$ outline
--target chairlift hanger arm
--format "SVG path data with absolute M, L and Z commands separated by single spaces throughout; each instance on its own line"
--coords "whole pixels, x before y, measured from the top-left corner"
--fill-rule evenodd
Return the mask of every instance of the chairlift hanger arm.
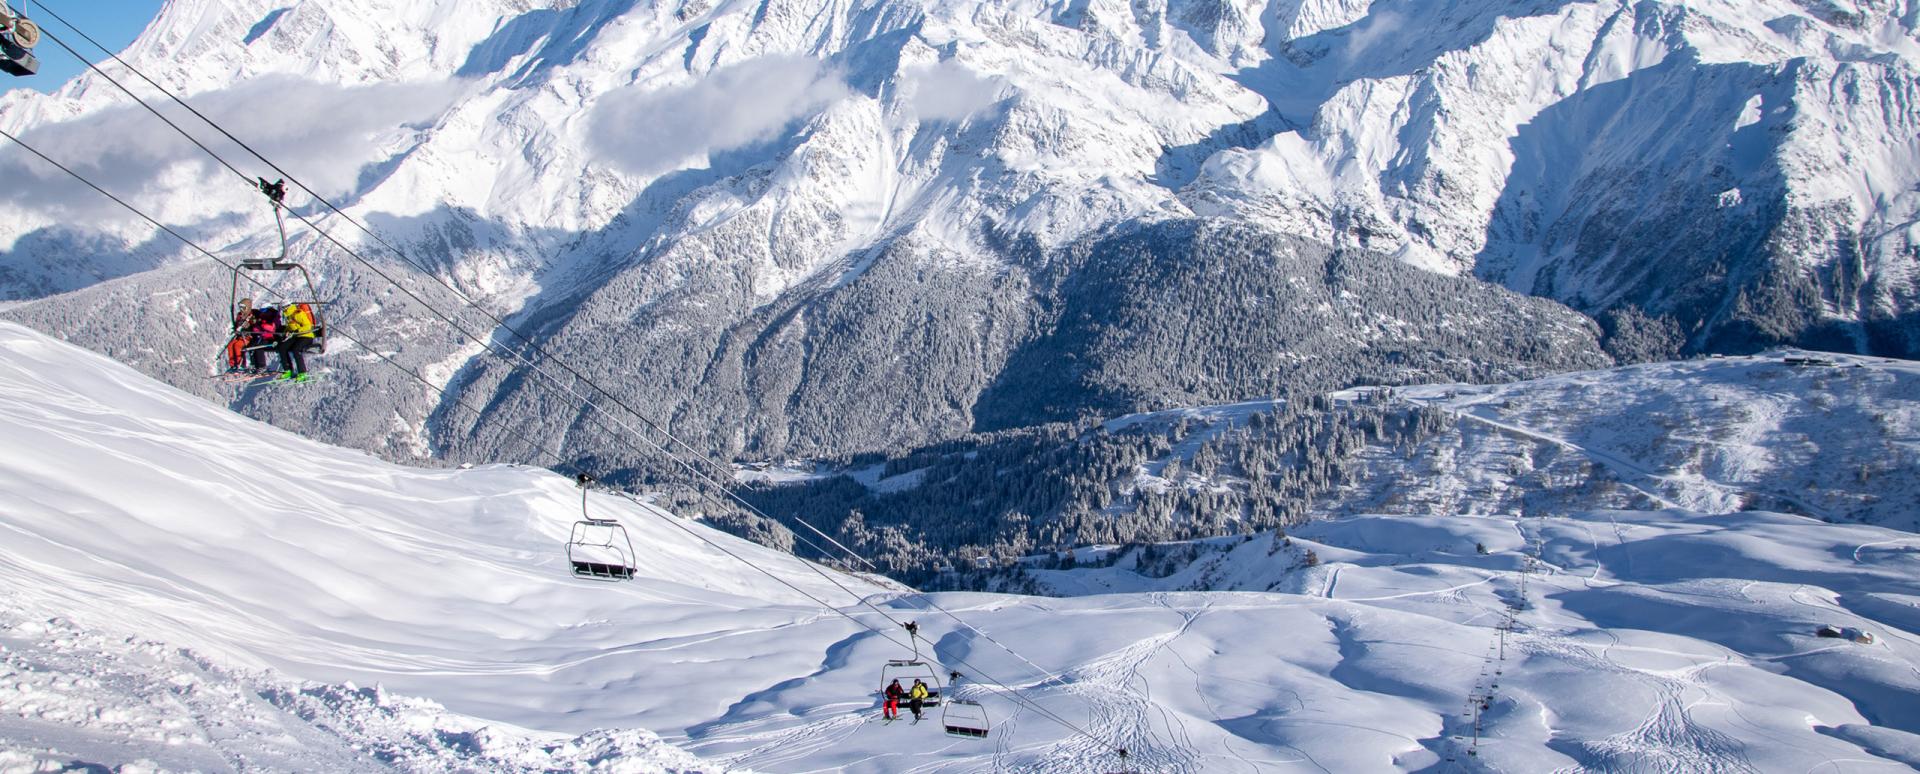
M 38 73 L 40 63 L 32 51 L 41 36 L 39 26 L 26 17 L 23 9 L 21 13 L 15 15 L 5 3 L 0 3 L 0 70 L 16 76 L 30 76 Z

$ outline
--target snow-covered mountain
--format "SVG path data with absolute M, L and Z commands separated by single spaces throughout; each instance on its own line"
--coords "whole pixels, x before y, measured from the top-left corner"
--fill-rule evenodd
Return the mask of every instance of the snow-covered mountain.
M 1286 385 L 1311 390 L 1365 381 L 1485 381 L 1602 364 L 1593 324 L 1554 305 L 1534 305 L 1471 283 L 1437 284 L 1425 272 L 1484 279 L 1560 301 L 1602 320 L 1611 350 L 1633 358 L 1788 341 L 1913 354 L 1916 14 L 1908 0 L 1715 2 L 1294 0 L 1107 3 L 734 0 L 439 3 L 380 0 L 173 0 L 127 57 L 422 261 L 425 269 L 489 303 L 571 362 L 594 365 L 629 400 L 726 453 L 811 454 L 894 447 L 1042 420 L 1238 400 Z M 20 211 L 0 226 L 5 297 L 38 300 L 8 314 L 121 356 L 186 387 L 223 328 L 224 278 L 80 188 L 9 149 L 7 201 Z M 601 456 L 625 454 L 513 366 L 487 358 L 298 224 L 296 253 L 320 266 L 343 325 L 493 410 L 482 425 L 361 358 L 334 357 L 361 409 L 220 394 L 241 408 L 352 445 L 401 456 L 456 449 L 471 459 L 524 459 L 529 436 Z M 259 199 L 91 74 L 51 96 L 10 91 L 0 121 L 219 251 L 240 256 L 274 249 Z M 1289 321 L 1331 335 L 1311 342 L 1282 337 L 1251 359 L 1234 346 Z M 295 208 L 355 245 L 368 241 L 297 193 Z M 443 308 L 456 302 L 412 268 L 386 267 Z M 269 172 L 209 134 L 248 176 Z M 1160 357 L 1147 342 L 1186 349 L 1196 362 Z M 1052 368 L 1061 350 L 1086 359 Z
M 1679 510 L 1570 512 L 1538 517 L 1362 517 L 1233 540 L 1220 585 L 1261 590 L 1214 593 L 1134 593 L 1055 599 L 969 593 L 930 597 L 976 630 L 930 610 L 923 599 L 835 574 L 859 599 L 792 559 L 620 498 L 592 495 L 586 506 L 625 525 L 639 550 L 639 577 L 618 585 L 569 578 L 559 545 L 581 502 L 564 478 L 512 465 L 442 472 L 403 468 L 240 418 L 100 357 L 10 323 L 0 330 L 0 645 L 0 766 L 121 769 L 754 771 L 1084 771 L 1121 764 L 1105 745 L 1125 744 L 1134 769 L 1179 772 L 1432 770 L 1472 760 L 1506 770 L 1806 771 L 1838 760 L 1866 772 L 1919 767 L 1920 556 L 1913 533 L 1761 512 L 1708 515 Z M 981 700 L 994 722 L 987 740 L 946 738 L 932 723 L 881 725 L 872 693 L 885 661 L 903 652 L 848 619 L 886 627 L 881 612 L 920 620 L 934 658 L 978 665 L 953 693 Z M 1124 578 L 1125 568 L 1071 571 L 1089 586 Z M 1822 625 L 1872 634 L 1872 643 L 1815 636 Z M 1032 707 L 1041 707 L 1103 741 L 1076 736 Z M 705 760 L 665 747 L 645 727 Z

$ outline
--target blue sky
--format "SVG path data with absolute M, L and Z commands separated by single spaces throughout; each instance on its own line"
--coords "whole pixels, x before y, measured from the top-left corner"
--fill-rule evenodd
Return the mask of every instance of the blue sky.
M 132 42 L 159 10 L 163 0 L 51 0 L 44 5 L 76 25 L 88 35 L 117 52 Z M 86 67 L 50 39 L 43 39 L 34 52 L 42 62 L 40 72 L 32 77 L 14 78 L 0 74 L 0 89 L 23 87 L 51 92 Z M 24 9 L 29 17 L 40 23 L 48 33 L 59 37 L 95 62 L 106 57 L 41 10 L 44 3 L 33 0 L 6 0 L 17 11 Z

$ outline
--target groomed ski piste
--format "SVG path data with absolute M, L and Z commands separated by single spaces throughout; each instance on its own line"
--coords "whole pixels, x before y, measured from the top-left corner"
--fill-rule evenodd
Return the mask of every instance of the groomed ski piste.
M 561 545 L 581 508 L 572 482 L 552 472 L 512 466 L 417 471 L 305 440 L 167 388 L 113 362 L 14 325 L 0 325 L 0 741 L 0 770 L 484 770 L 964 772 L 1120 770 L 1106 743 L 1129 747 L 1132 771 L 1907 771 L 1920 760 L 1920 534 L 1761 512 L 1619 511 L 1530 517 L 1362 517 L 1303 526 L 1286 546 L 1263 534 L 1231 546 L 1232 569 L 1272 574 L 1285 592 L 1137 592 L 1066 598 L 940 593 L 938 603 L 1019 652 L 1018 659 L 889 585 L 835 577 L 895 617 L 917 619 L 941 659 L 965 658 L 1021 695 L 1102 739 L 1098 744 L 968 680 L 952 693 L 981 700 L 995 722 L 988 740 L 947 738 L 937 722 L 881 724 L 874 694 L 884 661 L 906 655 L 895 645 L 710 547 L 632 501 L 595 494 L 588 507 L 624 523 L 640 552 L 635 581 L 602 584 L 570 577 Z M 677 522 L 875 627 L 885 620 L 794 558 L 682 521 Z M 1874 634 L 1871 644 L 1815 636 L 1823 624 Z

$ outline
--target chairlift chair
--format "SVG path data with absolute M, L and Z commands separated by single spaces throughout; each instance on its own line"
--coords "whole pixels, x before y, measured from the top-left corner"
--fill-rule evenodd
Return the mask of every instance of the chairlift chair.
M 229 313 L 236 313 L 241 299 L 241 280 L 243 272 L 297 272 L 305 292 L 285 298 L 281 305 L 301 303 L 309 306 L 313 319 L 313 343 L 308 352 L 315 354 L 324 354 L 327 340 L 327 326 L 324 309 L 325 303 L 319 300 L 311 275 L 302 265 L 287 260 L 289 248 L 285 223 L 283 198 L 285 193 L 284 181 L 268 182 L 260 177 L 256 186 L 271 202 L 276 220 L 280 245 L 279 254 L 268 258 L 252 258 L 239 261 L 233 270 L 228 308 Z
M 607 581 L 631 580 L 635 573 L 633 548 L 623 527 L 616 521 L 590 518 L 574 523 L 567 547 L 568 558 L 576 577 Z
M 957 737 L 979 739 L 988 738 L 990 726 L 985 708 L 975 700 L 953 699 L 944 705 L 942 711 L 942 721 L 946 734 Z
M 902 680 L 903 688 L 910 688 L 913 679 L 920 679 L 927 685 L 929 694 L 923 701 L 923 707 L 931 707 L 940 706 L 942 686 L 933 667 L 917 658 L 909 659 L 895 659 L 889 660 L 883 670 L 879 691 L 884 695 L 885 688 L 897 679 Z
M 29 76 L 37 74 L 39 63 L 32 51 L 39 41 L 41 32 L 37 24 L 19 13 L 14 12 L 6 3 L 0 2 L 0 70 L 15 76 Z
M 908 659 L 890 659 L 883 669 L 880 684 L 880 692 L 883 698 L 887 687 L 895 680 L 901 678 L 921 680 L 928 687 L 928 696 L 922 700 L 922 707 L 940 707 L 942 685 L 932 665 L 921 659 L 919 651 L 920 638 L 917 622 L 909 621 L 902 624 L 908 636 L 913 656 Z
M 582 494 L 582 519 L 572 526 L 566 550 L 574 576 L 588 579 L 611 582 L 632 580 L 636 572 L 636 553 L 625 529 L 617 520 L 596 518 L 586 511 L 588 486 L 594 479 L 582 473 L 578 478 Z

